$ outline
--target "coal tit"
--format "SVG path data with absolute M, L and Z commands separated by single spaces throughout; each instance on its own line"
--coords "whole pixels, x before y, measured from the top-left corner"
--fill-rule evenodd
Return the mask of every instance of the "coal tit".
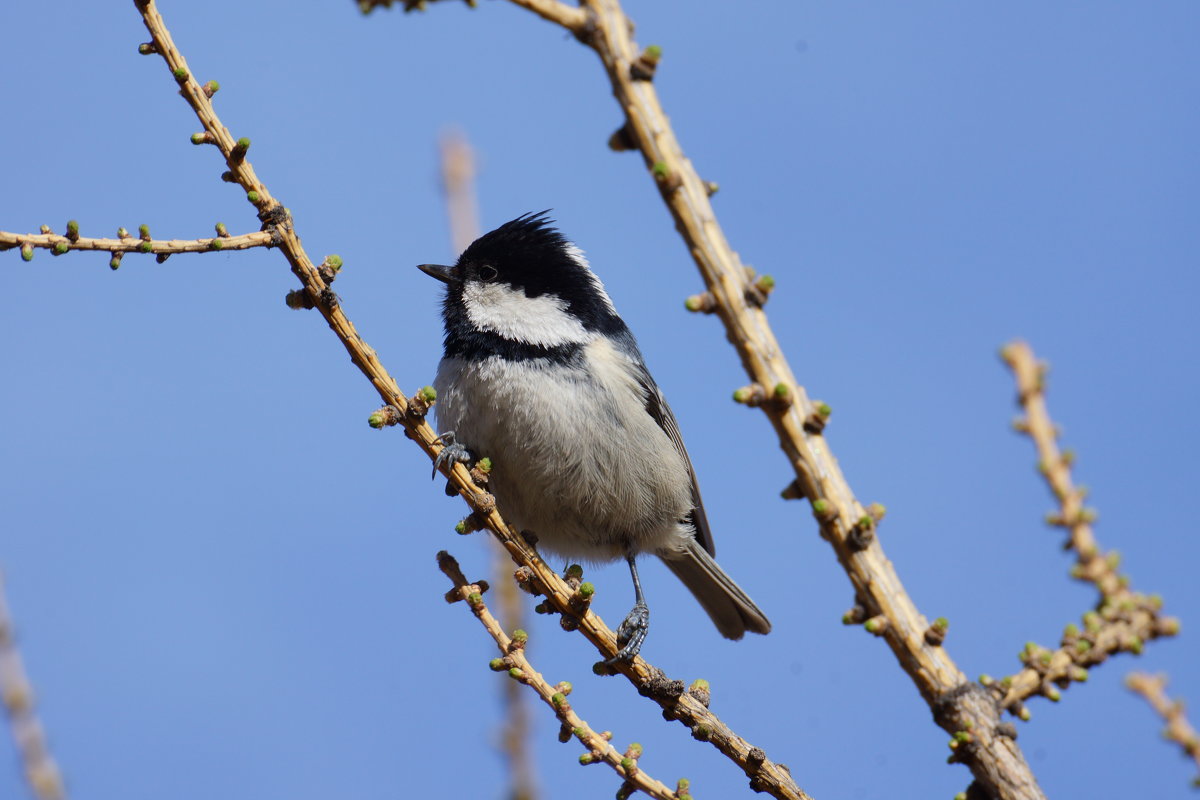
M 539 547 L 565 557 L 597 562 L 625 558 L 631 571 L 637 603 L 617 631 L 620 650 L 609 662 L 636 657 L 648 631 L 649 616 L 634 559 L 641 553 L 655 554 L 688 587 L 726 638 L 740 639 L 747 630 L 765 635 L 771 627 L 763 612 L 713 560 L 714 546 L 694 473 L 674 416 L 645 365 L 634 338 L 580 249 L 566 239 L 543 213 L 520 216 L 474 241 L 452 267 L 424 264 L 418 268 L 447 285 L 443 308 L 445 331 L 444 354 L 435 381 L 437 422 L 448 445 L 440 457 L 468 462 L 485 455 L 493 462 L 488 484 L 504 517 L 519 529 L 535 533 Z

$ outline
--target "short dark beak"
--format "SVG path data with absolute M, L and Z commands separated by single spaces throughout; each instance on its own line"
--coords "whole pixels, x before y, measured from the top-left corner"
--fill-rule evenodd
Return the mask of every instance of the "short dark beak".
M 458 280 L 452 267 L 433 264 L 421 264 L 416 267 L 428 275 L 438 280 L 448 284 L 457 283 Z

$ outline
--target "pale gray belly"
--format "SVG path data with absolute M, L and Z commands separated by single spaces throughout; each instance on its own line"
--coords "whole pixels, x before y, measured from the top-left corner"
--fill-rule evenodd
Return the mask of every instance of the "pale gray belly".
M 444 359 L 434 385 L 437 391 L 435 410 L 440 431 L 454 430 L 456 441 L 469 448 L 476 457 L 488 456 L 494 462 L 489 484 L 502 514 L 516 527 L 537 534 L 540 549 L 584 560 L 610 560 L 630 553 L 674 550 L 691 529 L 679 522 L 691 508 L 691 483 L 685 462 L 648 412 L 636 384 L 612 364 L 611 350 L 603 350 L 599 368 L 586 373 L 580 370 L 532 367 L 536 362 L 509 363 L 494 357 L 463 371 L 464 361 Z

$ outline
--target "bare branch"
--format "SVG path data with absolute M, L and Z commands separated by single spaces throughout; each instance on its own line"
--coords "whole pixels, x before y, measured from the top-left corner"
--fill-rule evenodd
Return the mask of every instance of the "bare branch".
M 932 710 L 939 725 L 956 736 L 970 737 L 968 745 L 956 749 L 956 757 L 969 766 L 984 791 L 998 798 L 1039 798 L 1043 796 L 1021 752 L 1011 737 L 997 734 L 998 716 L 988 702 L 974 702 L 987 692 L 969 682 L 941 645 L 945 636 L 926 636 L 932 625 L 920 614 L 881 548 L 872 516 L 855 497 L 823 435 L 830 409 L 811 400 L 796 379 L 762 311 L 774 281 L 745 267 L 728 243 L 709 200 L 717 185 L 702 180 L 685 154 L 660 103 L 652 80 L 662 54 L 659 48 L 638 49 L 631 37 L 634 27 L 617 0 L 582 0 L 585 25 L 559 19 L 539 2 L 511 0 L 565 27 L 599 55 L 626 120 L 609 140 L 613 150 L 639 149 L 650 179 L 654 181 L 702 275 L 708 291 L 689 300 L 688 307 L 718 315 L 758 392 L 751 392 L 775 428 L 782 448 L 797 477 L 784 491 L 784 497 L 809 499 L 821 528 L 854 587 L 861 620 L 868 631 L 883 637 Z
M 1054 701 L 1060 698 L 1058 689 L 1087 679 L 1087 668 L 1100 663 L 1118 652 L 1140 653 L 1145 642 L 1178 633 L 1179 621 L 1161 614 L 1162 598 L 1132 592 L 1127 577 L 1118 573 L 1119 557 L 1114 552 L 1102 553 L 1091 528 L 1096 513 L 1082 504 L 1086 493 L 1072 481 L 1070 467 L 1074 456 L 1058 447 L 1056 428 L 1048 413 L 1044 395 L 1047 366 L 1039 362 L 1027 344 L 1018 341 L 1005 347 L 1000 354 L 1013 371 L 1024 416 L 1015 423 L 1016 429 L 1032 438 L 1038 453 L 1038 467 L 1060 506 L 1046 520 L 1068 531 L 1067 547 L 1077 555 L 1072 577 L 1092 583 L 1101 594 L 1095 609 L 1084 614 L 1082 630 L 1073 624 L 1066 627 L 1059 650 L 1053 651 L 1029 643 L 1022 653 L 1025 669 L 992 685 L 1004 707 L 1023 718 L 1029 717 L 1021 701 L 1039 693 Z
M 442 182 L 451 230 L 452 247 L 456 253 L 461 253 L 480 235 L 477 200 L 474 187 L 475 169 L 474 154 L 464 134 L 457 130 L 449 130 L 441 137 L 440 146 Z
M 20 246 L 26 260 L 32 259 L 32 249 L 48 249 L 58 256 L 74 250 L 89 251 L 106 251 L 115 254 L 136 252 L 164 256 L 181 253 L 196 253 L 251 249 L 257 247 L 267 247 L 272 245 L 272 234 L 264 231 L 232 236 L 227 233 L 208 238 L 189 240 L 165 240 L 131 236 L 124 228 L 120 230 L 116 239 L 61 235 L 48 232 L 44 229 L 42 234 L 19 234 L 0 231 L 0 251 Z
M 153 0 L 135 0 L 153 40 L 151 51 L 162 55 L 186 99 L 230 167 L 227 177 L 247 189 L 247 200 L 253 204 L 302 284 L 314 308 L 319 310 L 350 355 L 354 364 L 367 376 L 385 403 L 386 413 L 380 412 L 380 425 L 399 424 L 430 458 L 435 458 L 444 447 L 424 418 L 427 401 L 410 402 L 342 311 L 339 300 L 303 249 L 286 209 L 272 197 L 245 157 L 249 140 L 236 142 L 212 109 L 211 92 L 195 80 L 169 34 Z M 640 657 L 616 668 L 642 692 L 660 704 L 669 715 L 691 728 L 694 737 L 708 741 L 742 767 L 751 778 L 751 785 L 780 798 L 808 798 L 783 767 L 773 762 L 730 729 L 696 697 L 682 690 L 682 681 L 671 681 Z M 445 474 L 453 486 L 473 510 L 472 520 L 489 529 L 517 564 L 527 570 L 527 581 L 532 592 L 544 594 L 550 607 L 577 623 L 578 629 L 607 658 L 618 652 L 615 633 L 591 610 L 578 615 L 571 601 L 576 592 L 548 566 L 517 531 L 509 526 L 497 510 L 494 498 L 475 482 L 466 466 L 455 461 Z
M 566 698 L 572 688 L 566 681 L 552 686 L 532 666 L 525 655 L 526 633 L 517 629 L 511 637 L 507 635 L 482 600 L 483 586 L 466 580 L 456 560 L 445 551 L 438 553 L 439 568 L 448 576 L 455 587 L 451 601 L 463 600 L 495 641 L 503 657 L 492 660 L 491 666 L 494 671 L 505 671 L 517 682 L 531 687 L 552 710 L 562 725 L 563 736 L 559 738 L 565 742 L 565 736 L 574 736 L 589 751 L 580 757 L 581 765 L 602 761 L 608 764 L 627 782 L 643 793 L 662 800 L 679 800 L 678 796 L 664 784 L 648 775 L 637 763 L 637 756 L 619 751 L 611 745 L 611 734 L 597 733 L 578 716 Z
M 559 0 L 513 0 L 513 2 L 531 11 L 544 19 L 558 24 L 575 34 L 580 35 L 585 29 L 588 22 L 587 14 L 583 9 L 567 5 Z
M 1172 701 L 1165 692 L 1167 681 L 1166 676 L 1161 675 L 1155 676 L 1135 672 L 1127 676 L 1126 685 L 1130 690 L 1143 697 L 1167 723 L 1163 731 L 1164 738 L 1179 744 L 1186 755 L 1200 768 L 1200 735 L 1191 725 L 1186 716 L 1183 702 L 1179 700 Z M 1193 786 L 1200 787 L 1200 775 L 1193 780 Z
M 0 577 L 0 699 L 6 712 L 27 783 L 37 800 L 64 800 L 67 796 L 60 771 L 48 748 L 44 729 L 36 713 L 34 693 L 15 640 L 15 632 L 5 597 L 2 577 Z

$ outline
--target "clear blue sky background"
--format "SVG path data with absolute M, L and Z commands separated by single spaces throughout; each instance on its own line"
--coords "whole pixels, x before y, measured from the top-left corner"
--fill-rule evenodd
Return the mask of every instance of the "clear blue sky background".
M 1193 2 L 627 3 L 641 42 L 665 48 L 657 85 L 690 159 L 722 188 L 714 207 L 743 260 L 779 278 L 768 312 L 805 388 L 835 408 L 828 438 L 860 499 L 888 505 L 882 544 L 924 614 L 950 617 L 949 652 L 969 675 L 1011 673 L 1026 639 L 1050 645 L 1095 599 L 1070 579 L 1029 442 L 1009 431 L 1015 392 L 995 350 L 1019 335 L 1053 363 L 1050 403 L 1100 511 L 1101 544 L 1121 550 L 1136 588 L 1163 594 L 1184 635 L 1108 662 L 1055 706 L 1037 699 L 1019 740 L 1050 797 L 1188 797 L 1192 769 L 1158 735 L 1159 721 L 1120 684 L 1129 669 L 1167 670 L 1179 695 L 1200 697 L 1200 544 L 1193 529 L 1200 399 L 1196 206 L 1200 132 L 1200 6 Z M 486 670 L 493 646 L 462 606 L 446 606 L 434 552 L 449 547 L 474 577 L 491 569 L 483 539 L 452 534 L 465 507 L 429 481 L 429 462 L 397 432 L 366 427 L 378 399 L 316 314 L 287 310 L 282 297 L 298 284 L 276 252 L 129 258 L 115 275 L 102 254 L 38 255 L 28 266 L 14 251 L 0 255 L 7 295 L 0 321 L 0 561 L 52 744 L 77 799 L 504 797 L 503 763 L 493 749 L 503 677 Z M 677 583 L 655 563 L 644 570 L 655 621 L 645 655 L 674 677 L 712 681 L 714 710 L 819 798 L 949 798 L 970 780 L 964 767 L 944 765 L 947 738 L 881 641 L 839 623 L 852 591 L 803 505 L 778 499 L 790 472 L 763 417 L 728 400 L 745 378 L 715 319 L 685 314 L 681 301 L 701 284 L 639 159 L 604 146 L 621 117 L 595 57 L 558 29 L 503 1 L 360 16 L 351 2 L 167 2 L 162 9 L 196 75 L 223 83 L 216 106 L 273 193 L 291 208 L 310 254 L 341 253 L 347 265 L 336 286 L 352 319 L 406 388 L 430 382 L 441 349 L 436 286 L 412 265 L 453 259 L 437 175 L 436 138 L 445 125 L 462 125 L 478 149 L 483 224 L 548 207 L 592 258 L 675 409 L 698 469 L 722 562 L 772 616 L 774 634 L 726 643 Z M 0 229 L 26 231 L 76 218 L 90 236 L 147 223 L 162 238 L 256 230 L 255 217 L 212 150 L 188 144 L 197 124 L 160 60 L 135 54 L 146 35 L 132 3 L 6 3 L 3 10 Z M 644 769 L 667 782 L 687 775 L 700 799 L 747 796 L 745 776 L 618 680 L 592 677 L 593 649 L 541 616 L 529 623 L 533 659 L 550 679 L 574 681 L 576 708 L 593 726 L 645 744 Z M 553 718 L 538 709 L 535 749 L 547 798 L 611 798 L 619 781 L 606 769 L 577 767 L 578 745 L 556 743 Z M 592 570 L 601 615 L 615 622 L 632 600 L 623 566 Z M 0 798 L 24 796 L 14 758 L 0 756 Z

